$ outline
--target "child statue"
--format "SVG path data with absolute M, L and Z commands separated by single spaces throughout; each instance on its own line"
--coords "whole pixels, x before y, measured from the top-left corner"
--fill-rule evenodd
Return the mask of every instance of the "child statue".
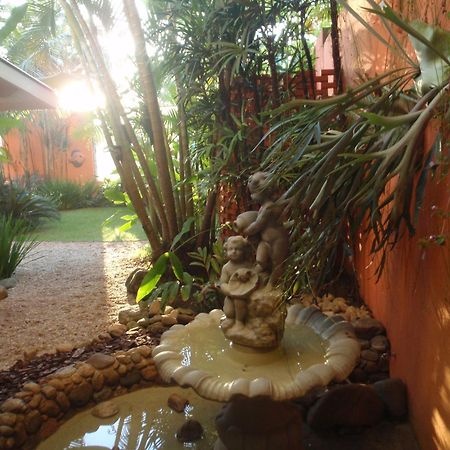
M 256 271 L 270 273 L 269 285 L 275 285 L 280 278 L 283 272 L 283 264 L 288 255 L 289 235 L 282 222 L 282 215 L 287 202 L 286 200 L 279 198 L 277 200 L 275 193 L 268 183 L 268 174 L 264 172 L 257 172 L 249 177 L 248 186 L 252 199 L 261 204 L 259 211 L 248 211 L 243 213 L 238 216 L 234 224 L 235 229 L 242 234 L 249 237 L 259 236 L 259 241 L 256 252 Z
M 275 287 L 282 274 L 284 262 L 288 254 L 288 234 L 282 223 L 282 216 L 286 201 L 277 197 L 268 182 L 268 175 L 263 172 L 257 172 L 249 178 L 248 185 L 252 199 L 261 204 L 259 211 L 248 211 L 239 215 L 234 224 L 234 230 L 244 236 L 231 236 L 224 245 L 229 260 L 222 269 L 219 288 L 226 296 L 223 309 L 225 317 L 221 324 L 224 335 L 235 344 L 264 349 L 276 347 L 283 336 L 285 308 L 282 304 L 282 292 Z M 252 245 L 256 250 L 256 259 L 251 255 Z
M 221 325 L 224 330 L 233 326 L 236 330 L 243 328 L 247 314 L 247 306 L 248 296 L 257 286 L 258 276 L 254 270 L 254 263 L 250 261 L 251 248 L 249 243 L 243 236 L 230 236 L 224 246 L 229 261 L 222 268 L 220 280 L 220 289 L 226 297 L 224 303 L 223 310 L 227 318 Z

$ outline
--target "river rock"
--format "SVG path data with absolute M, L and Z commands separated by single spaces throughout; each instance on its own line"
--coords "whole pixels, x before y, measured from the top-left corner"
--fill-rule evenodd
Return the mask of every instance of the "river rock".
M 78 385 L 74 386 L 68 396 L 71 402 L 74 406 L 79 407 L 83 406 L 88 403 L 91 398 L 93 393 L 93 389 L 91 385 L 87 382 L 83 382 Z
M 12 413 L 6 412 L 0 414 L 0 425 L 5 425 L 13 427 L 15 424 L 17 420 L 17 415 Z
M 408 410 L 407 403 L 407 393 L 406 386 L 402 380 L 397 378 L 390 378 L 374 383 L 373 387 L 375 391 L 379 396 L 383 402 L 389 415 L 394 418 L 399 419 L 404 418 L 407 414 Z
M 389 341 L 386 336 L 382 335 L 378 335 L 374 337 L 373 337 L 370 342 L 370 347 L 375 351 L 382 353 L 387 351 L 389 347 Z
M 94 368 L 99 370 L 107 368 L 114 364 L 115 360 L 116 359 L 112 356 L 101 353 L 94 353 L 94 354 L 90 356 L 86 362 L 87 363 L 94 367 Z
M 126 325 L 130 322 L 135 322 L 140 319 L 149 315 L 147 309 L 143 309 L 138 305 L 132 305 L 124 308 L 119 311 L 118 317 L 118 321 L 122 324 Z
M 172 393 L 169 397 L 167 403 L 169 407 L 175 411 L 180 413 L 183 412 L 185 408 L 189 403 L 188 399 L 181 396 L 175 393 Z
M 359 384 L 349 384 L 336 387 L 328 391 L 310 408 L 307 418 L 307 423 L 313 428 L 318 430 L 329 429 L 336 427 L 352 427 L 371 426 L 376 424 L 382 419 L 384 408 L 383 403 L 373 388 L 370 386 Z
M 2 300 L 8 297 L 8 292 L 6 288 L 4 286 L 0 285 L 0 300 Z
M 203 428 L 199 422 L 195 420 L 190 419 L 185 422 L 178 430 L 176 434 L 177 439 L 181 442 L 193 442 L 202 438 L 203 432 Z
M 374 336 L 386 333 L 385 332 L 385 329 L 382 323 L 375 319 L 371 318 L 363 318 L 361 319 L 357 319 L 352 322 L 356 336 L 361 339 L 365 339 L 369 340 L 373 338 Z
M 56 346 L 56 352 L 59 353 L 71 352 L 74 348 L 74 347 L 72 344 L 68 343 L 62 343 Z
M 166 326 L 170 326 L 174 325 L 178 323 L 176 318 L 170 314 L 168 315 L 164 314 L 166 315 L 162 315 L 161 322 L 162 324 Z
M 189 323 L 194 320 L 195 317 L 190 315 L 179 313 L 177 317 L 177 322 L 180 324 L 185 325 Z
M 39 429 L 43 421 L 41 414 L 36 410 L 33 410 L 26 414 L 24 418 L 24 423 L 26 431 L 30 434 L 32 434 L 36 433 Z
M 140 372 L 136 369 L 135 369 L 131 371 L 131 372 L 120 378 L 120 384 L 125 387 L 130 387 L 140 382 L 141 376 Z
M 151 317 L 161 314 L 161 301 L 158 299 L 156 299 L 152 301 L 152 302 L 149 306 L 148 310 L 150 318 Z
M 128 293 L 135 295 L 136 295 L 143 280 L 145 276 L 148 272 L 146 269 L 138 268 L 134 270 L 133 270 L 130 275 L 126 278 L 125 285 Z
M 15 287 L 17 283 L 16 279 L 12 277 L 8 278 L 5 278 L 0 280 L 0 285 L 7 289 L 11 289 Z
M 151 365 L 146 367 L 141 370 L 141 375 L 144 380 L 149 381 L 154 381 L 158 376 L 158 372 L 155 366 L 153 365 Z
M 102 418 L 106 418 L 111 417 L 115 415 L 119 412 L 119 407 L 115 402 L 111 401 L 105 401 L 100 403 L 93 408 L 91 413 L 95 417 Z
M 126 325 L 120 323 L 116 323 L 116 324 L 111 325 L 107 330 L 109 334 L 113 337 L 119 337 L 123 335 L 127 330 L 127 329 Z
M 2 412 L 7 412 L 16 413 L 24 411 L 25 407 L 25 404 L 23 400 L 16 398 L 10 398 L 6 400 L 5 400 L 1 406 L 1 408 L 0 408 Z
M 54 401 L 53 400 L 43 399 L 40 404 L 39 409 L 41 413 L 50 417 L 57 417 L 60 412 L 60 408 L 58 404 Z

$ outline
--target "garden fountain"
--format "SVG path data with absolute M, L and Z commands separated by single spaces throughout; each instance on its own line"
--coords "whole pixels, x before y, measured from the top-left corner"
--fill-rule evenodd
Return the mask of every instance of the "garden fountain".
M 250 177 L 248 184 L 252 199 L 261 205 L 259 211 L 249 211 L 238 216 L 233 228 L 243 236 L 230 237 L 225 246 L 229 260 L 222 270 L 219 288 L 226 297 L 223 310 L 214 310 L 207 314 L 200 314 L 187 326 L 175 325 L 162 336 L 160 344 L 153 351 L 153 356 L 161 376 L 166 382 L 174 381 L 182 387 L 190 386 L 203 398 L 227 403 L 215 420 L 219 437 L 214 450 L 262 449 L 301 450 L 301 416 L 296 407 L 287 401 L 303 396 L 314 387 L 326 385 L 333 381 L 342 381 L 350 374 L 359 356 L 359 344 L 354 335 L 351 325 L 339 316 L 327 317 L 317 308 L 293 305 L 287 311 L 282 301 L 282 293 L 276 286 L 283 272 L 283 263 L 288 253 L 288 236 L 281 220 L 284 204 L 283 198 L 277 199 L 265 173 L 258 172 Z M 253 243 L 257 255 L 252 259 L 249 251 Z

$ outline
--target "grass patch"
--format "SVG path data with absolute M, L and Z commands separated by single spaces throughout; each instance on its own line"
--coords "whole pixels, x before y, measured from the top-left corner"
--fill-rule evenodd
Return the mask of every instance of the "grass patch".
M 121 232 L 117 229 L 125 222 L 119 218 L 124 215 L 129 214 L 129 210 L 125 208 L 99 207 L 97 208 L 88 208 L 65 211 L 61 211 L 61 217 L 59 221 L 48 222 L 39 227 L 34 234 L 37 241 L 87 242 L 131 241 L 142 240 L 147 240 L 139 222 L 125 232 Z M 115 213 L 114 219 L 106 225 L 103 222 Z

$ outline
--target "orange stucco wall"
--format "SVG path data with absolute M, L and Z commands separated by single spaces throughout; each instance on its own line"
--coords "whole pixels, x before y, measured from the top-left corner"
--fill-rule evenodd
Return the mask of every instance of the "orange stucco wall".
M 37 174 L 43 177 L 54 179 L 64 179 L 81 183 L 89 181 L 95 178 L 95 168 L 94 149 L 91 138 L 76 138 L 74 132 L 83 122 L 83 116 L 74 114 L 69 117 L 58 121 L 53 127 L 52 133 L 46 134 L 44 127 L 37 124 L 38 120 L 31 120 L 26 123 L 26 132 L 13 130 L 4 137 L 4 143 L 8 151 L 9 163 L 2 166 L 5 177 L 13 179 L 22 177 L 25 173 L 32 174 Z
M 450 450 L 450 215 L 450 176 L 437 172 L 435 179 L 429 180 L 414 237 L 404 236 L 394 250 L 389 254 L 384 272 L 378 283 L 374 274 L 376 263 L 369 254 L 370 239 L 363 240 L 357 245 L 355 259 L 361 294 L 379 320 L 385 324 L 392 346 L 391 375 L 403 379 L 407 385 L 411 420 L 423 450 Z M 388 54 L 385 47 L 380 44 L 351 17 L 344 14 L 341 20 L 343 68 L 347 83 L 351 84 L 360 76 L 379 74 L 389 68 L 401 64 L 395 56 Z M 442 10 L 447 2 L 421 0 L 397 5 L 405 15 L 422 19 L 450 30 L 448 20 Z M 426 147 L 434 140 L 435 130 L 429 129 L 425 138 Z M 431 236 L 442 235 L 447 239 L 445 245 L 438 245 Z M 363 0 L 349 2 L 355 8 L 367 5 Z M 379 27 L 379 19 L 372 17 L 368 21 Z M 405 36 L 403 36 L 405 48 L 409 48 Z

